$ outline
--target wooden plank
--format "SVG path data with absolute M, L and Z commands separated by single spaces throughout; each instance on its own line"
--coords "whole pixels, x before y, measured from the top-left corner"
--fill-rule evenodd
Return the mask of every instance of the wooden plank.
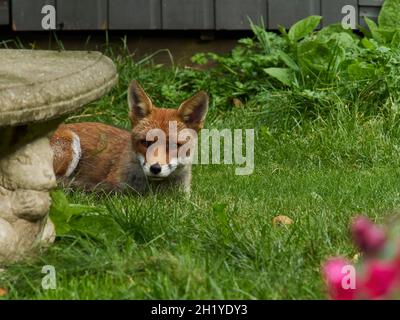
M 216 26 L 217 30 L 250 30 L 250 20 L 257 24 L 261 24 L 263 22 L 266 27 L 267 23 L 267 0 L 216 0 Z
M 320 0 L 269 0 L 268 17 L 268 27 L 273 30 L 278 28 L 278 25 L 281 25 L 289 29 L 294 23 L 311 15 L 320 15 L 321 11 Z
M 321 14 L 323 17 L 323 27 L 336 23 L 340 23 L 345 15 L 346 14 L 342 14 L 342 8 L 347 5 L 350 5 L 354 7 L 356 11 L 356 23 L 358 23 L 358 0 L 334 0 L 336 1 L 328 0 L 321 0 Z
M 384 0 L 359 0 L 359 5 L 362 6 L 376 6 L 381 7 L 383 4 Z
M 60 30 L 104 30 L 108 28 L 108 19 L 107 0 L 57 0 L 57 20 Z
M 9 24 L 9 9 L 8 0 L 0 0 L 0 25 L 5 25 Z
M 109 28 L 113 30 L 138 30 L 161 29 L 161 0 L 109 0 Z
M 168 30 L 210 30 L 215 28 L 214 0 L 162 0 L 162 28 Z
M 56 6 L 55 0 L 28 0 L 30 1 L 22 0 L 12 0 L 11 4 L 12 14 L 11 13 L 12 21 L 12 26 L 13 30 L 18 31 L 43 31 L 42 24 L 42 20 L 44 16 L 41 12 L 43 6 L 48 5 Z

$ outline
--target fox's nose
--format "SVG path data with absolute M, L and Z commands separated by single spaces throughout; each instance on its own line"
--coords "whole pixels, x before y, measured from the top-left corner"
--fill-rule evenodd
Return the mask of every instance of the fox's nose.
M 160 173 L 162 169 L 160 165 L 161 164 L 156 163 L 156 164 L 150 166 L 150 169 L 151 173 L 155 174 L 159 174 Z

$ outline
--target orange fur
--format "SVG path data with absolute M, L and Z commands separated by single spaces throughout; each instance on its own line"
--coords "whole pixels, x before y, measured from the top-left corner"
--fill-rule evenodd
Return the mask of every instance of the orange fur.
M 55 156 L 54 157 L 54 168 L 57 176 L 59 177 L 65 174 L 66 167 L 71 158 L 71 150 L 66 146 L 70 139 L 70 131 L 76 133 L 80 139 L 82 154 L 78 167 L 74 175 L 75 184 L 80 185 L 86 188 L 93 188 L 102 184 L 108 189 L 114 189 L 127 182 L 125 176 L 124 168 L 129 167 L 131 160 L 131 134 L 127 131 L 103 124 L 99 123 L 79 123 L 73 124 L 61 125 L 52 137 L 51 142 Z
M 176 121 L 178 131 L 188 128 L 199 130 L 203 125 L 208 106 L 208 96 L 203 92 L 184 102 L 179 109 L 167 109 L 155 107 L 147 95 L 137 82 L 133 81 L 128 91 L 128 101 L 130 108 L 130 117 L 133 128 L 131 132 L 104 124 L 91 122 L 61 125 L 50 140 L 54 153 L 54 169 L 58 179 L 68 183 L 73 186 L 79 186 L 91 190 L 97 188 L 108 190 L 123 190 L 129 187 L 141 192 L 148 184 L 146 175 L 143 168 L 143 164 L 138 160 L 140 156 L 145 161 L 169 167 L 168 146 L 166 150 L 165 161 L 155 158 L 146 157 L 147 145 L 143 143 L 149 130 L 157 128 L 165 132 L 167 139 L 167 147 L 172 137 L 168 134 L 170 121 Z M 161 179 L 184 184 L 186 189 L 190 187 L 191 173 L 191 166 L 186 166 Z M 74 158 L 72 143 L 75 135 L 80 138 L 79 145 L 81 152 L 76 167 L 71 175 L 65 176 Z M 173 141 L 176 145 L 180 141 Z

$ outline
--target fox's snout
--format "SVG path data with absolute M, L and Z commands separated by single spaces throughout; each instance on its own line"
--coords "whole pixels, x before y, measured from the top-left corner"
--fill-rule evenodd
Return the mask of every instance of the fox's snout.
M 161 163 L 159 162 L 155 159 L 148 161 L 147 162 L 145 156 L 141 155 L 138 155 L 138 159 L 146 176 L 150 178 L 159 179 L 166 178 L 170 176 L 179 166 L 178 160 L 175 158 L 171 159 L 168 163 Z
M 150 166 L 150 172 L 155 175 L 158 175 L 162 170 L 162 168 L 159 163 L 157 163 L 155 164 Z

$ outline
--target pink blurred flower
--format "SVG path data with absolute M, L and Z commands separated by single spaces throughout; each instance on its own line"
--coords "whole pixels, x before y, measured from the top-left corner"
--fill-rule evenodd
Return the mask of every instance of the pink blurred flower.
M 375 299 L 385 298 L 398 284 L 399 277 L 400 271 L 395 261 L 385 261 L 373 259 L 373 260 L 366 261 L 364 278 L 363 285 L 363 291 L 368 298 Z
M 366 217 L 361 216 L 355 218 L 352 224 L 351 228 L 353 237 L 356 244 L 364 253 L 372 255 L 378 252 L 382 249 L 386 242 L 386 234 L 383 229 L 375 225 Z
M 393 299 L 400 298 L 400 239 L 397 234 L 391 231 L 391 237 L 387 235 L 383 228 L 373 224 L 367 217 L 356 217 L 353 221 L 351 229 L 354 241 L 363 252 L 361 259 L 357 262 L 358 268 L 358 273 L 344 258 L 334 258 L 330 259 L 324 264 L 323 271 L 330 297 L 337 300 L 370 299 Z M 387 241 L 391 242 L 386 246 Z
M 323 266 L 323 271 L 325 280 L 327 284 L 330 297 L 334 300 L 354 300 L 356 296 L 356 289 L 346 288 L 343 285 L 343 278 L 346 276 L 345 267 L 351 265 L 348 261 L 342 258 L 330 258 Z

